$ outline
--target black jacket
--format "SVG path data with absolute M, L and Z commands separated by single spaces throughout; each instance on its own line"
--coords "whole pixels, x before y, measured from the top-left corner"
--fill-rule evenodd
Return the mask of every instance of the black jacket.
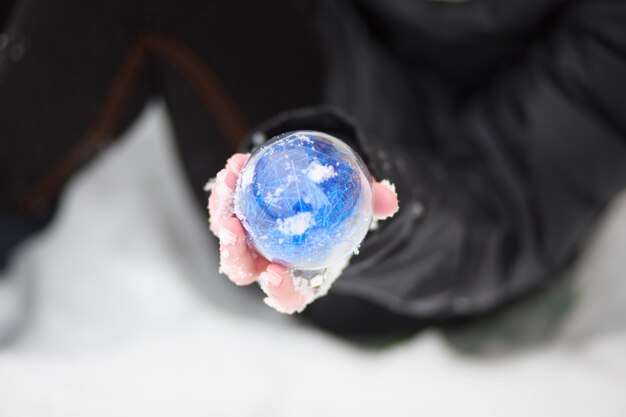
M 329 296 L 311 305 L 304 315 L 325 327 L 344 333 L 370 333 L 488 312 L 557 278 L 575 256 L 596 217 L 615 194 L 626 185 L 626 2 L 606 0 L 572 1 L 528 0 L 472 0 L 453 2 L 418 0 L 360 0 L 349 2 L 325 1 L 319 11 L 331 63 L 326 99 L 331 109 L 310 109 L 281 116 L 261 127 L 268 135 L 301 127 L 330 131 L 357 145 L 376 177 L 390 179 L 397 186 L 401 211 L 368 237 L 342 277 L 335 284 Z

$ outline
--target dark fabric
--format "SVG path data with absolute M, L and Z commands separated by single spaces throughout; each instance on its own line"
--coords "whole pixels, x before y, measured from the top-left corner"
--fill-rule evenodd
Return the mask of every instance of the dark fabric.
M 14 5 L 14 4 L 16 0 L 7 0 L 0 3 L 0 33 L 4 29 Z
M 207 206 L 202 189 L 207 179 L 219 171 L 250 127 L 286 109 L 320 103 L 323 72 L 321 52 L 313 20 L 306 9 L 294 2 L 266 1 L 260 10 L 254 2 L 243 0 L 225 2 L 153 0 L 76 2 L 67 0 L 19 0 L 15 4 L 2 34 L 0 47 L 0 211 L 6 220 L 0 226 L 2 241 L 0 259 L 6 259 L 17 242 L 45 225 L 50 213 L 54 211 L 59 194 L 72 174 L 106 147 L 132 122 L 152 97 L 163 97 L 173 121 L 179 153 L 200 208 Z
M 626 3 L 619 1 L 518 1 L 476 0 L 458 3 L 397 0 L 364 0 L 352 2 L 325 2 L 323 13 L 333 67 L 329 84 L 329 101 L 353 116 L 365 133 L 362 146 L 376 175 L 396 182 L 401 206 L 399 214 L 368 239 L 334 290 L 338 293 L 356 295 L 393 311 L 425 319 L 480 314 L 554 280 L 574 257 L 595 219 L 613 195 L 626 186 Z
M 10 260 L 10 256 L 13 250 L 22 240 L 38 231 L 46 225 L 50 219 L 52 213 L 41 213 L 39 216 L 27 218 L 21 217 L 13 217 L 0 212 L 0 271 L 4 269 Z
M 327 329 L 345 334 L 381 333 L 381 327 L 391 332 L 482 315 L 554 282 L 575 257 L 596 218 L 613 196 L 626 186 L 626 3 L 617 1 L 518 1 L 476 0 L 457 3 L 399 0 L 365 0 L 348 2 L 323 1 L 320 11 L 332 68 L 327 86 L 327 103 L 342 111 L 333 113 L 347 125 L 341 132 L 353 132 L 352 143 L 356 143 L 376 177 L 390 179 L 397 187 L 401 211 L 366 238 L 359 252 L 327 298 L 304 311 L 304 317 Z M 289 128 L 336 129 L 337 120 L 330 122 L 327 107 L 315 118 L 312 109 L 283 115 L 260 128 L 268 132 Z

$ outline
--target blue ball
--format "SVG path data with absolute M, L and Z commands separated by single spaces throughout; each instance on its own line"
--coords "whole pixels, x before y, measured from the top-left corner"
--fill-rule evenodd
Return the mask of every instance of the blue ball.
M 238 180 L 235 196 L 235 212 L 242 222 L 251 243 L 259 253 L 271 261 L 299 270 L 320 270 L 340 262 L 356 250 L 368 231 L 372 218 L 372 200 L 371 177 L 361 158 L 345 143 L 334 137 L 321 132 L 309 131 L 299 131 L 279 135 L 255 150 L 242 170 Z

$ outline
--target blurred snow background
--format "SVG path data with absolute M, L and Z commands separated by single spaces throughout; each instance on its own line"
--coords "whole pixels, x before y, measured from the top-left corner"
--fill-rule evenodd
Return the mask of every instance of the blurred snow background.
M 573 271 L 571 280 L 577 299 L 551 340 L 496 356 L 459 354 L 438 331 L 428 331 L 388 349 L 376 351 L 358 348 L 265 308 L 257 294 L 234 287 L 217 274 L 214 242 L 208 237 L 206 219 L 192 207 L 192 198 L 173 153 L 171 128 L 162 104 L 152 104 L 126 136 L 73 180 L 52 227 L 23 246 L 8 273 L 32 286 L 30 314 L 16 342 L 0 350 L 0 417 L 145 416 L 247 416 L 394 415 L 455 416 L 459 415 L 538 416 L 626 416 L 626 197 L 615 203 L 600 226 L 586 252 Z

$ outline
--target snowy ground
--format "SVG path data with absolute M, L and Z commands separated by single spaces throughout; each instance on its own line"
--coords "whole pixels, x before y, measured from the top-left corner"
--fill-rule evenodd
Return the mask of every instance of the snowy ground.
M 626 416 L 626 238 L 626 199 L 619 200 L 600 227 L 591 246 L 572 274 L 578 299 L 553 341 L 498 357 L 460 355 L 435 331 L 426 332 L 398 346 L 382 351 L 365 351 L 270 311 L 255 294 L 230 286 L 216 271 L 213 242 L 207 236 L 205 219 L 191 208 L 191 199 L 171 152 L 171 130 L 161 106 L 153 105 L 123 140 L 73 181 L 57 219 L 49 230 L 23 247 L 8 273 L 23 278 L 33 287 L 33 308 L 25 328 L 15 343 L 0 350 L 0 417 L 144 416 L 290 416 L 353 415 L 360 416 L 403 415 L 444 416 L 473 415 L 516 416 Z

